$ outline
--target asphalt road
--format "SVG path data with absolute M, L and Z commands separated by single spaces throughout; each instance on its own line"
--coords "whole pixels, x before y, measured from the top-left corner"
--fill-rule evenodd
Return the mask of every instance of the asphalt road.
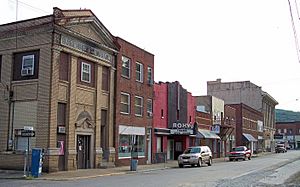
M 0 186 L 57 186 L 72 187 L 76 186 L 115 187 L 158 187 L 165 186 L 180 187 L 213 186 L 224 187 L 257 186 L 261 187 L 282 186 L 286 184 L 293 184 L 298 185 L 296 174 L 300 172 L 300 151 L 288 151 L 288 153 L 273 154 L 244 161 L 222 162 L 214 164 L 210 167 L 206 165 L 200 168 L 196 167 L 175 168 L 171 169 L 142 172 L 124 175 L 101 177 L 96 178 L 72 181 L 58 181 L 36 180 L 0 180 Z

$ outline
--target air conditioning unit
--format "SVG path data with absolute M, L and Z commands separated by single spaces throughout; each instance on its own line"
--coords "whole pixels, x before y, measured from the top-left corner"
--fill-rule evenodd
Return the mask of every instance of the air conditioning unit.
M 58 129 L 58 131 L 56 132 L 64 134 L 66 133 L 66 128 L 63 126 L 59 126 Z
M 153 115 L 153 113 L 151 112 L 147 112 L 148 116 L 148 117 L 152 117 Z
M 21 75 L 24 76 L 30 76 L 34 74 L 32 73 L 34 73 L 32 68 L 26 68 L 21 70 Z

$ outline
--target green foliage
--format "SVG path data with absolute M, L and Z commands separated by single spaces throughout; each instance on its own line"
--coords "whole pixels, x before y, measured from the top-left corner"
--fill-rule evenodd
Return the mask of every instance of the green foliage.
M 275 110 L 276 122 L 289 122 L 300 121 L 300 112 L 296 112 L 287 110 L 279 109 L 277 109 Z

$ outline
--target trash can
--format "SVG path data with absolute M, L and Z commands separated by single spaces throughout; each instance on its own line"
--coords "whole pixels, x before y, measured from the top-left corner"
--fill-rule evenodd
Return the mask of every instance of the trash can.
M 31 170 L 31 174 L 33 177 L 37 177 L 41 176 L 42 168 L 42 163 L 43 165 L 42 159 L 43 155 L 42 153 L 42 149 L 34 148 L 32 150 L 32 155 Z
M 136 159 L 131 159 L 130 171 L 137 171 L 138 160 Z

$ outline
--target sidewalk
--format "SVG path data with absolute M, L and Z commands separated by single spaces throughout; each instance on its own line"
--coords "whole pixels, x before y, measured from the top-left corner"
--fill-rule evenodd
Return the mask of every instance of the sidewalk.
M 43 175 L 38 178 L 35 179 L 40 180 L 73 180 L 93 178 L 97 177 L 106 176 L 118 175 L 131 174 L 139 172 L 144 172 L 156 170 L 160 170 L 174 168 L 178 168 L 178 164 L 176 160 L 171 160 L 166 163 L 153 164 L 145 165 L 138 165 L 137 167 L 137 171 L 130 171 L 130 166 L 126 166 L 118 167 L 103 169 L 82 169 L 71 171 L 63 171 L 51 173 L 43 173 L 41 174 Z M 23 176 L 23 171 L 7 170 L 0 170 L 0 179 L 25 179 L 24 174 Z M 213 159 L 213 163 L 223 162 L 228 161 L 228 158 L 224 157 L 226 158 L 217 158 Z M 266 154 L 260 154 L 258 155 L 253 155 L 253 157 L 261 156 Z

